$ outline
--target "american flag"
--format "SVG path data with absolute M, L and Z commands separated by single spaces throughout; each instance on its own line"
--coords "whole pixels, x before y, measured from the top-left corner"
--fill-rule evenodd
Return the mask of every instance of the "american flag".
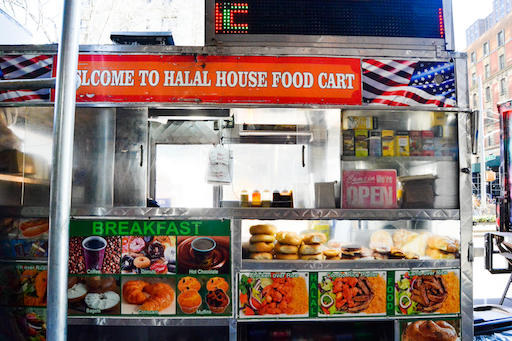
M 392 106 L 419 106 L 452 107 L 456 105 L 454 66 L 453 62 L 398 61 L 394 60 L 379 60 L 369 59 L 362 62 L 363 79 L 363 103 Z
M 0 79 L 4 80 L 25 79 L 46 78 L 50 78 L 52 73 L 53 60 L 53 56 L 49 55 L 8 55 L 6 56 L 0 56 Z M 43 101 L 49 101 L 50 97 L 50 89 L 40 89 L 38 90 L 12 90 L 0 92 L 0 101 L 5 102 Z

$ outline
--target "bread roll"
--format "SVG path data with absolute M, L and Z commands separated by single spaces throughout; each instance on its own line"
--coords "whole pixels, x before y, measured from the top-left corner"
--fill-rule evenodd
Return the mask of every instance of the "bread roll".
M 280 243 L 288 245 L 293 245 L 298 246 L 302 243 L 302 239 L 297 233 L 288 231 L 281 231 L 276 234 L 276 238 Z
M 275 239 L 274 235 L 268 234 L 255 234 L 254 236 L 253 234 L 249 240 L 250 243 L 257 243 L 259 242 L 272 243 L 276 240 Z
M 442 251 L 438 249 L 433 249 L 429 247 L 428 246 L 426 253 L 429 256 L 434 259 L 455 259 L 457 258 L 455 254 L 456 253 L 451 253 Z
M 403 246 L 413 241 L 418 235 L 418 233 L 410 231 L 403 229 L 399 229 L 398 231 L 394 233 L 392 239 L 393 239 L 393 243 L 396 248 L 402 249 Z
M 304 255 L 314 255 L 319 254 L 323 252 L 323 248 L 321 244 L 302 244 L 299 249 L 299 254 Z
M 324 255 L 328 258 L 335 257 L 339 256 L 341 251 L 338 249 L 327 249 L 323 251 Z
M 375 232 L 371 235 L 369 246 L 373 251 L 383 253 L 390 252 L 392 246 L 393 248 L 394 246 L 393 241 L 391 236 L 387 231 L 383 230 L 380 230 Z
M 324 260 L 325 258 L 325 257 L 322 252 L 318 254 L 306 254 L 300 255 L 300 259 L 303 260 Z
M 251 253 L 260 252 L 271 252 L 273 249 L 275 244 L 271 243 L 260 242 L 251 244 L 250 243 L 249 250 Z
M 297 254 L 299 250 L 299 247 L 294 245 L 288 245 L 277 242 L 274 247 L 275 251 L 280 253 L 287 254 Z
M 453 341 L 457 339 L 457 333 L 455 329 L 452 325 L 445 321 L 420 320 L 412 323 L 408 325 L 405 329 L 402 334 L 402 341 Z
M 446 236 L 442 236 L 436 235 L 437 236 L 430 237 L 427 244 L 429 248 L 436 249 L 447 252 L 455 252 L 459 251 L 460 247 L 460 244 L 458 240 L 454 238 Z
M 262 234 L 267 234 L 274 235 L 277 233 L 277 229 L 278 228 L 273 225 L 269 224 L 261 224 L 257 225 L 254 225 L 250 227 L 249 231 L 251 235 Z
M 298 260 L 299 258 L 298 254 L 290 254 L 276 253 L 276 259 L 283 260 Z
M 251 253 L 250 256 L 251 259 L 260 260 L 272 260 L 273 258 L 273 257 L 272 253 L 266 252 L 261 252 L 257 253 Z
M 312 244 L 325 243 L 327 240 L 327 238 L 325 234 L 320 232 L 315 232 L 313 233 L 309 233 L 302 236 L 303 243 L 308 244 Z

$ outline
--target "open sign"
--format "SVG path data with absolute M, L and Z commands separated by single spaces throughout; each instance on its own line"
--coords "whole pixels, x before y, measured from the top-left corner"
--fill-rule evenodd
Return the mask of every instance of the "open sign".
M 396 170 L 357 170 L 353 171 L 343 171 L 343 185 L 342 208 L 368 208 L 372 209 L 389 208 L 397 208 Z

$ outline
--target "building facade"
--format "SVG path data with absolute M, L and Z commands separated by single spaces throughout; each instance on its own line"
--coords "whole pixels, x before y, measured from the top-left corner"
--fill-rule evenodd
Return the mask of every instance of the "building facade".
M 498 172 L 500 150 L 499 117 L 497 113 L 497 103 L 512 98 L 512 0 L 494 0 L 493 5 L 493 11 L 484 19 L 479 19 L 466 30 L 466 38 L 468 45 L 465 50 L 468 55 L 468 69 L 470 92 L 470 105 L 472 109 L 478 110 L 482 104 L 485 125 L 484 132 L 485 153 L 487 170 Z M 474 194 L 479 194 L 480 190 L 479 160 L 475 159 L 473 164 Z M 499 179 L 489 183 L 487 191 L 492 198 L 499 195 Z M 478 85 L 479 78 L 481 82 L 481 91 Z

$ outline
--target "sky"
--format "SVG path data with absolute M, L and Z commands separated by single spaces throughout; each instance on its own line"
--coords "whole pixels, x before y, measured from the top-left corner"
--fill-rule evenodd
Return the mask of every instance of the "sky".
M 483 19 L 491 13 L 492 9 L 492 0 L 452 0 L 454 22 L 455 40 L 455 47 L 457 51 L 461 51 L 465 49 L 466 45 L 466 40 L 465 33 L 466 29 L 478 19 Z

